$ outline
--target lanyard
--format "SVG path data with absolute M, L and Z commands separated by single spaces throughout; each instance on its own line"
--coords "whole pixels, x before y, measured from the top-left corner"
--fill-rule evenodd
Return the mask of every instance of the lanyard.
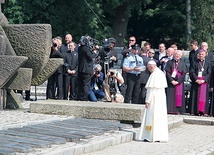
M 200 69 L 203 73 L 204 70 L 205 58 L 203 62 L 201 61 L 199 62 L 200 66 Z M 203 63 L 203 64 L 202 65 L 202 63 Z

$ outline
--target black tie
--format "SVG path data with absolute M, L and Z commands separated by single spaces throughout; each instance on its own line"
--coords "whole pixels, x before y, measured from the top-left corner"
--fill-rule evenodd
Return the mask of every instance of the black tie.
M 135 55 L 135 59 L 137 65 L 138 64 L 137 57 Z

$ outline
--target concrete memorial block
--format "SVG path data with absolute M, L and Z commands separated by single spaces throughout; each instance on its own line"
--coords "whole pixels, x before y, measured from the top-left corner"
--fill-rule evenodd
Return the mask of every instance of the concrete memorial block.
M 63 59 L 57 58 L 51 58 L 43 69 L 38 75 L 33 78 L 31 84 L 35 86 L 37 86 L 43 84 L 57 69 L 59 67 L 64 63 Z
M 13 75 L 3 88 L 6 88 L 14 90 L 29 90 L 31 89 L 30 84 L 31 86 L 32 73 L 32 69 L 30 68 L 19 68 L 17 72 Z
M 31 103 L 30 108 L 30 112 L 47 114 L 68 115 L 84 118 L 98 119 L 109 120 L 124 120 L 141 121 L 141 118 L 144 112 L 145 106 L 143 105 L 132 104 L 116 103 L 91 102 L 75 101 L 63 101 L 51 100 L 47 100 L 45 101 L 39 101 L 35 103 Z
M 22 66 L 24 67 L 33 69 L 33 77 L 35 77 L 41 72 L 48 62 L 50 53 L 51 41 L 52 37 L 51 32 L 51 25 L 47 24 L 16 24 L 12 25 L 9 25 L 3 26 L 3 28 L 11 44 L 17 55 L 22 56 L 26 56 L 30 59 Z
M 50 24 L 18 24 L 10 25 L 7 19 L 1 11 L 1 4 L 5 2 L 5 0 L 0 0 L 0 89 L 3 89 L 7 90 L 7 93 L 0 94 L 0 109 L 5 108 L 5 100 L 9 100 L 11 102 L 16 102 L 14 104 L 12 103 L 12 107 L 19 107 L 20 104 L 13 94 L 14 92 L 10 91 L 10 89 L 29 90 L 31 85 L 31 79 L 37 76 L 37 78 L 36 82 L 38 83 L 45 80 L 59 67 L 54 68 L 52 73 L 50 73 L 51 71 L 47 69 L 48 74 L 43 75 L 43 78 L 38 78 L 38 77 L 45 67 L 49 61 L 49 59 L 52 35 L 51 26 Z M 21 69 L 17 72 L 20 67 L 30 68 L 28 69 Z M 40 81 L 38 80 L 43 79 Z
M 1 50 L 0 55 L 14 55 L 15 57 L 16 54 L 11 45 L 6 35 L 4 30 L 3 29 L 1 25 L 0 27 L 0 32 L 1 40 L 2 44 L 1 42 L 0 45 Z
M 15 73 L 20 67 L 21 66 L 26 62 L 28 58 L 27 57 L 17 56 L 0 55 L 0 88 L 2 88 L 9 80 Z

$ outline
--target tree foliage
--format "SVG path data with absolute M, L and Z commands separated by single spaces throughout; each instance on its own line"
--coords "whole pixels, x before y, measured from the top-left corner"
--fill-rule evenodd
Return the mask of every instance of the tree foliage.
M 214 38 L 214 15 L 213 17 L 214 11 L 214 1 L 212 0 L 201 1 L 199 0 L 194 0 L 196 1 L 192 1 L 192 6 L 195 6 L 193 7 L 192 8 L 192 26 L 193 24 L 192 31 L 192 38 L 197 40 L 200 42 L 207 42 L 209 46 L 209 49 L 214 49 L 214 44 L 213 46 Z
M 186 0 L 179 0 L 175 1 L 169 0 L 105 0 L 102 1 L 98 0 L 79 0 L 78 2 L 74 0 L 60 0 L 62 1 L 52 0 L 47 1 L 41 0 L 7 0 L 3 6 L 3 12 L 11 24 L 34 23 L 48 23 L 52 25 L 53 36 L 59 36 L 64 37 L 66 33 L 70 33 L 74 36 L 74 40 L 77 42 L 82 35 L 88 34 L 97 39 L 100 40 L 107 37 L 115 37 L 119 46 L 123 46 L 125 39 L 132 35 L 136 36 L 139 44 L 141 40 L 147 40 L 152 44 L 154 48 L 157 47 L 160 42 L 165 42 L 168 46 L 173 43 L 178 43 L 179 48 L 186 48 Z M 213 26 L 214 19 L 213 15 L 214 11 L 214 1 L 210 0 L 203 1 L 197 0 L 191 1 L 192 9 L 191 11 L 192 19 L 191 27 L 192 31 L 192 39 L 196 39 L 200 42 L 204 41 L 208 42 L 209 46 L 213 48 L 212 44 L 214 37 L 214 24 Z

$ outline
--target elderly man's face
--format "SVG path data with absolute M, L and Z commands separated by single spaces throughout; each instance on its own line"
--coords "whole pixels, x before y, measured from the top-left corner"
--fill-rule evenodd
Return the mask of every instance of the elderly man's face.
M 206 56 L 206 52 L 199 52 L 198 55 L 198 59 L 203 60 L 204 60 L 205 56 Z
M 202 43 L 201 46 L 202 49 L 206 51 L 207 51 L 208 47 L 209 46 L 205 43 Z
M 151 72 L 152 73 L 156 67 L 156 65 L 154 65 L 148 64 L 147 67 L 150 73 Z
M 65 40 L 66 44 L 70 44 L 68 43 L 72 42 L 72 36 L 69 34 L 68 33 L 65 37 Z

